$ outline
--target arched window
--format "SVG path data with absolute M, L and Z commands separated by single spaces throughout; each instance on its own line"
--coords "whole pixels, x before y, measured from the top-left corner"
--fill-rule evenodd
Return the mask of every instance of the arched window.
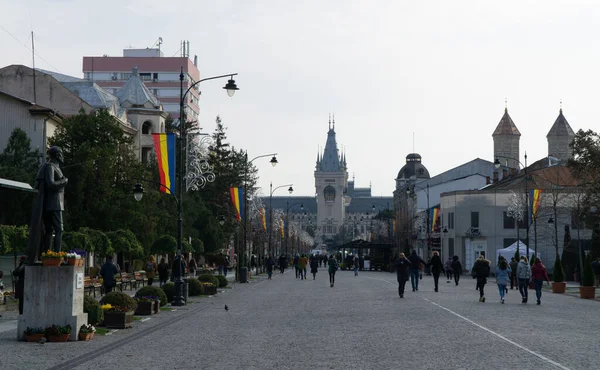
M 151 134 L 152 132 L 152 123 L 149 121 L 147 121 L 143 123 L 142 128 L 142 134 Z
M 325 202 L 334 202 L 336 193 L 334 188 L 331 186 L 327 186 L 324 190 L 324 194 Z

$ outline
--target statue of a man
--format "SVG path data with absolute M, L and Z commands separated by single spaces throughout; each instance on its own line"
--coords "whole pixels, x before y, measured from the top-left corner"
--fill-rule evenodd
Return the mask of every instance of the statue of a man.
M 28 243 L 28 252 L 27 257 L 30 265 L 41 258 L 41 251 L 51 249 L 55 251 L 60 251 L 61 246 L 63 226 L 62 213 L 64 210 L 64 189 L 67 184 L 68 180 L 61 171 L 60 166 L 63 162 L 63 156 L 61 148 L 52 146 L 49 150 L 49 160 L 40 169 L 37 174 L 35 187 L 37 192 L 32 213 L 32 218 Z M 54 243 L 52 243 L 52 238 L 54 232 Z

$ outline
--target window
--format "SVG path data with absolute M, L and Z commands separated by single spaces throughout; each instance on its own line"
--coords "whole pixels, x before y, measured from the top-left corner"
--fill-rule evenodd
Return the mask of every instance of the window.
M 448 229 L 454 229 L 454 212 L 450 212 L 449 214 L 448 212 Z
M 471 212 L 471 227 L 476 228 L 480 227 L 479 226 L 479 212 Z
M 123 73 L 121 74 L 122 80 L 127 80 L 131 77 L 132 73 Z
M 158 73 L 153 73 L 153 78 L 152 76 L 153 80 L 157 81 L 158 79 Z
M 521 229 L 526 229 L 528 226 L 528 212 L 524 212 L 523 215 L 523 219 L 519 221 L 518 222 L 518 228 Z
M 503 212 L 503 228 L 506 229 L 514 229 L 515 227 L 515 219 L 511 217 L 508 216 L 507 212 Z
M 151 74 L 152 73 L 140 73 L 140 78 L 144 81 L 150 81 L 152 79 Z
M 141 159 L 143 164 L 148 164 L 149 162 L 149 158 L 152 148 L 148 147 L 144 147 L 143 149 L 142 147 L 142 157 Z
M 454 256 L 454 238 L 449 238 L 448 241 L 448 250 L 449 256 Z
M 142 130 L 142 134 L 151 134 L 152 132 L 152 123 L 148 121 L 147 121 L 143 123 Z
M 324 194 L 325 202 L 334 202 L 335 200 L 335 189 L 331 186 L 327 186 L 324 190 Z

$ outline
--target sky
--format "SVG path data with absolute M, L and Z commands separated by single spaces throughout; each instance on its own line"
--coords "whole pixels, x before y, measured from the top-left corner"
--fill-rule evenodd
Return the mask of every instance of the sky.
M 247 149 L 249 158 L 276 152 L 279 164 L 272 168 L 268 159 L 256 159 L 262 190 L 268 195 L 268 185 L 294 184 L 294 195 L 314 195 L 314 173 L 317 150 L 325 146 L 329 114 L 335 114 L 338 148 L 346 152 L 350 177 L 355 176 L 357 187 L 372 186 L 373 195 L 392 196 L 398 171 L 404 164 L 407 153 L 418 152 L 432 176 L 477 158 L 493 161 L 493 132 L 507 104 L 509 113 L 521 133 L 521 161 L 526 150 L 530 163 L 547 155 L 547 135 L 561 108 L 573 129 L 598 129 L 598 97 L 600 54 L 596 41 L 600 30 L 600 4 L 596 1 L 472 1 L 454 0 L 408 1 L 402 0 L 344 1 L 277 1 L 223 0 L 215 1 L 105 0 L 100 3 L 84 0 L 0 0 L 0 21 L 0 67 L 15 64 L 31 65 L 30 34 L 33 29 L 38 67 L 82 78 L 82 56 L 122 56 L 122 49 L 150 47 L 162 36 L 164 56 L 179 56 L 180 40 L 190 40 L 190 56 L 198 55 L 201 77 L 238 72 L 236 82 L 240 90 L 230 99 L 221 87 L 226 81 L 210 81 L 201 85 L 200 124 L 205 132 L 213 132 L 215 117 L 220 114 L 232 146 Z

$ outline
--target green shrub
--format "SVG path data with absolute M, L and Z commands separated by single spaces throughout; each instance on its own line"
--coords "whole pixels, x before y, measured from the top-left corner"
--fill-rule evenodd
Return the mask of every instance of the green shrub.
M 564 272 L 562 264 L 560 258 L 560 257 L 557 253 L 556 258 L 554 265 L 553 278 L 554 283 L 555 282 L 564 282 L 565 280 Z
M 164 291 L 164 292 L 167 298 L 168 303 L 169 302 L 172 302 L 174 298 L 175 292 L 175 286 L 173 282 L 169 282 L 165 284 L 160 288 Z
M 201 283 L 198 279 L 193 278 L 189 278 L 188 280 L 189 290 L 189 296 L 195 296 L 200 295 L 204 293 L 204 289 Z
M 201 282 L 208 282 L 212 283 L 215 287 L 218 287 L 219 285 L 219 281 L 216 276 L 215 276 L 211 274 L 202 274 L 204 275 L 200 275 L 197 279 Z
M 228 284 L 228 279 L 224 276 L 220 275 L 216 276 L 216 277 L 219 282 L 219 283 L 218 287 L 223 288 L 221 287 L 226 287 Z
M 84 303 L 83 307 L 84 313 L 88 313 L 88 324 L 95 326 L 99 323 L 103 322 L 104 317 L 103 312 L 100 304 L 96 300 L 96 299 L 88 295 L 84 295 Z
M 136 292 L 135 297 L 156 296 L 158 296 L 160 300 L 160 305 L 162 306 L 166 306 L 168 302 L 170 302 L 167 297 L 164 290 L 159 287 L 155 286 L 146 286 L 141 288 Z
M 129 311 L 135 311 L 137 307 L 137 302 L 133 298 L 126 294 L 122 292 L 115 291 L 107 294 L 100 300 L 100 304 L 110 304 L 113 306 L 118 306 L 126 308 Z
M 532 265 L 533 267 L 534 262 L 535 264 L 535 260 L 536 256 L 534 252 L 531 256 L 531 258 L 529 262 L 531 267 Z
M 593 287 L 595 284 L 595 279 L 594 274 L 592 268 L 592 258 L 593 258 L 591 254 L 588 254 L 588 255 L 584 263 L 584 266 L 582 280 L 582 286 L 589 287 Z

